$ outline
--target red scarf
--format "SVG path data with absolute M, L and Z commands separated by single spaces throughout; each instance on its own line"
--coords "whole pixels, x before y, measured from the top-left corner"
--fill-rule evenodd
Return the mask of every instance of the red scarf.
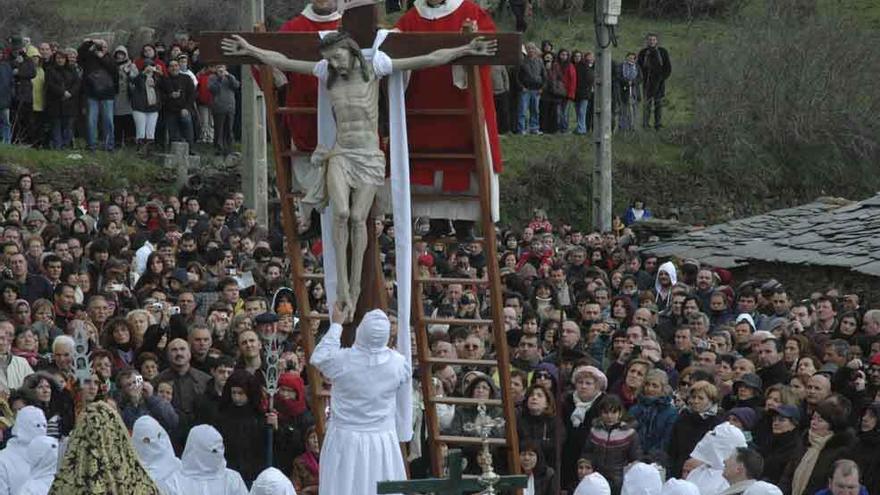
M 307 409 L 304 384 L 302 378 L 297 374 L 290 372 L 284 372 L 279 378 L 278 386 L 292 389 L 296 391 L 297 399 L 289 399 L 285 398 L 280 395 L 276 395 L 275 400 L 275 407 L 279 415 L 282 420 L 289 420 L 298 417 L 304 413 Z
M 307 451 L 301 456 L 307 470 L 314 476 L 316 481 L 320 480 L 319 479 L 319 465 L 318 458 L 313 452 Z

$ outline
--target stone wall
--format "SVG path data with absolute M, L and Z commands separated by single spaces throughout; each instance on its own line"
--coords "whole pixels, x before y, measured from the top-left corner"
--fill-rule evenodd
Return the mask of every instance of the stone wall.
M 788 294 L 793 300 L 808 299 L 812 291 L 824 291 L 830 288 L 837 288 L 841 294 L 855 293 L 859 295 L 863 306 L 870 307 L 880 307 L 880 278 L 873 277 L 837 267 L 795 265 L 780 263 L 752 262 L 748 266 L 732 269 L 736 281 L 744 281 L 750 279 L 766 279 L 773 278 L 779 281 L 787 288 Z

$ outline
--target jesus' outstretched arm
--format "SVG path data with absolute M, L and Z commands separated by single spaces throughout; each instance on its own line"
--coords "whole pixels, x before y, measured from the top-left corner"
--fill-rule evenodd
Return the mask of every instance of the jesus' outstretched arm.
M 497 52 L 497 40 L 480 37 L 476 37 L 468 44 L 456 48 L 440 49 L 425 55 L 413 57 L 397 59 L 392 59 L 392 66 L 394 70 L 412 70 L 438 66 L 447 64 L 459 58 L 467 56 L 494 56 Z
M 280 53 L 274 51 L 262 49 L 252 45 L 242 37 L 238 35 L 232 35 L 232 38 L 227 38 L 221 41 L 221 47 L 225 55 L 230 56 L 242 56 L 253 57 L 258 59 L 265 64 L 279 69 L 286 72 L 292 72 L 311 75 L 316 65 L 315 62 L 304 61 L 291 59 Z

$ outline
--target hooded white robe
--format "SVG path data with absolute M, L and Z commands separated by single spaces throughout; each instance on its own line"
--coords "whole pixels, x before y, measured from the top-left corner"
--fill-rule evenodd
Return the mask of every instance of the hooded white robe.
M 595 472 L 583 478 L 575 489 L 574 495 L 611 495 L 611 489 L 607 480 L 599 472 Z
M 173 493 L 189 495 L 248 495 L 248 490 L 239 473 L 231 469 L 226 468 L 225 451 L 222 437 L 216 429 L 208 425 L 200 425 L 195 427 L 190 431 L 181 460 L 181 469 L 168 481 Z
M 656 467 L 642 462 L 637 462 L 627 469 L 624 475 L 622 487 L 621 491 L 621 495 L 660 495 L 663 487 L 663 483 L 660 472 Z
M 289 478 L 279 470 L 273 467 L 269 467 L 259 474 L 253 484 L 249 495 L 297 495 L 294 487 Z
M 344 349 L 340 345 L 341 325 L 333 324 L 316 348 L 311 359 L 311 364 L 317 367 L 332 384 L 330 405 L 331 413 L 320 457 L 320 495 L 375 495 L 378 481 L 406 480 L 406 472 L 400 448 L 395 418 L 399 394 L 406 394 L 411 370 L 403 356 L 387 347 L 390 334 L 390 321 L 382 310 L 374 310 L 367 313 L 358 327 L 353 347 Z
M 661 495 L 700 495 L 699 488 L 694 483 L 684 480 L 674 478 L 670 478 L 663 486 L 661 493 Z
M 174 495 L 178 494 L 170 483 L 174 480 L 174 476 L 181 468 L 181 461 L 176 457 L 168 434 L 153 417 L 147 415 L 139 417 L 134 424 L 132 434 L 132 443 L 139 459 L 163 495 Z
M 27 458 L 30 468 L 30 478 L 22 487 L 17 495 L 47 495 L 53 483 L 59 460 L 58 440 L 45 435 L 37 437 L 28 445 Z
M 747 442 L 742 431 L 728 422 L 724 422 L 705 434 L 689 456 L 704 463 L 689 473 L 687 480 L 695 484 L 699 488 L 701 495 L 718 495 L 730 486 L 727 480 L 723 477 L 724 461 L 734 453 L 738 447 L 747 447 Z
M 0 453 L 0 495 L 17 495 L 21 488 L 30 477 L 30 468 L 27 458 L 28 446 L 33 439 L 47 434 L 47 421 L 42 410 L 33 406 L 26 406 L 17 413 L 15 424 L 12 429 L 12 438 L 8 441 L 7 445 Z

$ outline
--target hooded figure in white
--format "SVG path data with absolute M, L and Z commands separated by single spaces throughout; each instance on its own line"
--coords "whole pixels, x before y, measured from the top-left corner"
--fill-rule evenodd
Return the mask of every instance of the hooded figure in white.
M 669 305 L 669 297 L 671 292 L 671 288 L 675 286 L 677 282 L 677 271 L 675 266 L 671 261 L 667 261 L 658 268 L 657 276 L 655 282 L 656 302 L 661 306 L 661 310 Z M 669 276 L 670 284 L 668 287 L 662 287 L 660 280 L 660 273 L 665 273 Z
M 59 460 L 58 441 L 54 438 L 47 436 L 37 436 L 28 446 L 27 458 L 30 468 L 30 479 L 26 482 L 17 495 L 47 495 L 55 478 Z
M 611 495 L 611 490 L 610 485 L 606 479 L 599 472 L 594 472 L 581 480 L 575 490 L 574 495 Z
M 660 495 L 700 495 L 699 488 L 694 483 L 684 480 L 674 478 L 670 478 L 664 485 Z
M 717 495 L 725 490 L 730 486 L 723 475 L 724 461 L 734 453 L 738 447 L 746 447 L 747 443 L 743 431 L 728 422 L 724 422 L 705 434 L 689 456 L 704 463 L 689 473 L 687 480 L 695 484 L 699 488 L 701 495 Z
M 269 467 L 259 474 L 251 488 L 250 495 L 296 495 L 296 492 L 289 478 L 279 470 L 273 467 Z
M 30 477 L 30 468 L 27 459 L 28 446 L 33 439 L 47 434 L 47 421 L 42 410 L 33 406 L 26 406 L 17 413 L 14 425 L 12 429 L 12 437 L 8 442 L 6 447 L 0 453 L 0 495 L 17 495 L 21 488 Z
M 222 436 L 216 429 L 208 425 L 200 425 L 193 428 L 189 433 L 181 461 L 181 468 L 169 481 L 170 493 L 185 495 L 247 495 L 248 491 L 244 482 L 239 473 L 226 467 L 225 452 Z
M 320 495 L 375 495 L 378 481 L 406 479 L 406 472 L 399 445 L 399 433 L 407 430 L 407 425 L 396 425 L 396 411 L 399 395 L 407 393 L 407 382 L 412 370 L 402 355 L 387 347 L 390 334 L 390 321 L 384 312 L 378 309 L 366 313 L 357 329 L 353 348 L 342 349 L 340 339 L 342 326 L 334 322 L 314 351 L 311 361 L 332 384 L 328 429 L 320 454 Z M 401 328 L 400 332 L 406 332 L 409 328 Z
M 660 472 L 655 466 L 640 462 L 636 462 L 625 472 L 622 486 L 621 495 L 660 495 L 663 487 L 663 483 Z
M 153 417 L 147 415 L 139 417 L 134 424 L 132 434 L 132 443 L 139 459 L 152 479 L 163 494 L 169 495 L 175 493 L 172 486 L 168 484 L 174 481 L 174 475 L 181 469 L 181 461 L 176 457 L 168 434 Z

